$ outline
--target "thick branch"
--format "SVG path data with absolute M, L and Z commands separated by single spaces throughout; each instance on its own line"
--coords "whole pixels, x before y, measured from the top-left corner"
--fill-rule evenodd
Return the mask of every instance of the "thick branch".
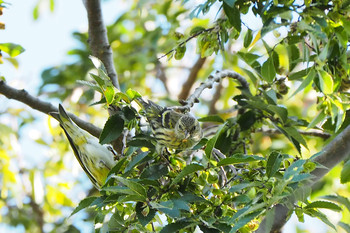
M 9 99 L 14 99 L 25 104 L 34 109 L 44 113 L 47 114 L 50 112 L 58 112 L 58 109 L 55 107 L 50 103 L 43 101 L 36 97 L 32 96 L 25 90 L 24 89 L 20 90 L 13 88 L 9 86 L 3 81 L 1 79 L 0 84 L 0 94 L 2 94 L 8 98 Z M 99 136 L 101 132 L 101 129 L 88 122 L 82 120 L 73 114 L 69 113 L 69 115 L 74 122 L 81 128 L 85 130 L 91 134 L 96 137 L 100 137 Z
M 120 89 L 118 78 L 114 65 L 113 57 L 113 53 L 108 40 L 107 34 L 107 30 L 104 24 L 103 20 L 101 7 L 100 0 L 85 0 L 84 2 L 87 12 L 89 27 L 88 33 L 89 35 L 89 45 L 92 51 L 92 55 L 100 59 L 106 68 L 107 73 L 111 80 L 114 86 L 118 89 Z
M 178 97 L 179 100 L 184 100 L 187 98 L 194 83 L 197 78 L 198 73 L 203 66 L 206 59 L 206 57 L 204 58 L 199 57 L 193 66 L 190 71 L 190 73 L 185 83 L 183 84 L 181 92 Z
M 327 168 L 316 168 L 311 174 L 315 177 L 309 185 L 313 185 L 319 180 L 323 177 L 335 166 L 349 157 L 350 153 L 350 125 L 345 130 L 338 135 L 321 151 L 320 155 L 315 158 L 314 161 L 322 165 Z M 278 205 L 274 207 L 276 212 L 275 216 L 278 216 L 278 218 L 275 218 L 273 223 L 271 232 L 276 232 L 280 230 L 286 222 L 288 213 L 288 208 L 282 205 Z M 261 233 L 265 232 L 266 223 L 264 219 L 259 228 L 256 232 Z

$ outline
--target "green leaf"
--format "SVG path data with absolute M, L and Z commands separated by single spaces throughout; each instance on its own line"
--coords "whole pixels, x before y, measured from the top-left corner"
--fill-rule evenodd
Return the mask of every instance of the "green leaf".
M 136 211 L 136 215 L 138 219 L 142 226 L 146 226 L 154 217 L 156 213 L 157 212 L 153 209 L 148 207 L 149 206 L 144 207 L 142 202 L 138 202 L 135 209 Z M 150 209 L 146 215 L 145 211 L 144 211 L 146 207 Z
M 248 29 L 246 34 L 244 38 L 244 47 L 247 48 L 248 48 L 252 41 L 253 37 L 252 33 L 253 34 L 251 29 Z
M 113 193 L 122 194 L 133 195 L 137 195 L 137 193 L 129 188 L 128 187 L 116 186 L 110 186 L 106 187 L 103 187 L 102 190 L 107 191 Z
M 110 86 L 107 86 L 103 92 L 104 95 L 107 103 L 108 105 L 112 104 L 115 95 L 114 88 Z
M 325 119 L 326 115 L 325 115 L 324 111 L 321 111 L 309 124 L 307 127 L 309 128 L 313 128 L 320 122 Z
M 313 80 L 316 74 L 315 70 L 313 69 L 311 70 L 310 71 L 307 76 L 300 85 L 297 89 L 291 96 L 292 97 L 298 93 L 299 92 L 306 88 Z
M 350 225 L 346 223 L 342 222 L 338 222 L 338 225 L 344 229 L 347 233 L 350 233 Z
M 199 122 L 211 122 L 224 123 L 224 120 L 218 115 L 208 115 L 210 116 L 203 117 L 198 119 Z
M 291 127 L 283 127 L 283 129 L 287 132 L 288 136 L 292 137 L 293 138 L 298 142 L 301 144 L 306 148 L 308 148 L 305 140 L 301 135 L 294 127 L 290 126 Z
M 130 100 L 134 100 L 136 98 L 142 97 L 140 93 L 130 88 L 124 93 L 128 96 L 128 97 Z
M 257 119 L 256 114 L 254 111 L 250 110 L 242 114 L 237 121 L 237 122 L 239 125 L 241 130 L 244 131 L 249 129 L 253 126 Z
M 313 217 L 317 217 L 318 218 L 323 222 L 335 230 L 336 230 L 335 226 L 329 221 L 327 216 L 324 214 L 318 211 L 311 209 L 307 209 L 307 211 L 305 213 Z
M 114 101 L 116 101 L 113 103 L 117 102 L 117 103 L 121 101 L 119 100 L 123 100 L 127 103 L 130 103 L 130 100 L 128 96 L 122 92 L 120 92 L 117 90 L 112 86 L 107 86 L 110 87 L 113 89 L 113 93 L 115 93 Z
M 208 140 L 207 138 L 203 138 L 199 141 L 201 142 L 199 142 L 191 149 L 193 150 L 197 150 L 201 148 L 205 145 L 207 145 L 205 144 L 209 141 Z
M 147 196 L 146 189 L 140 184 L 134 181 L 129 180 L 119 176 L 113 176 L 116 180 L 120 182 L 132 190 L 139 196 L 144 200 L 146 200 Z
M 170 186 L 171 186 L 177 183 L 181 180 L 186 176 L 190 174 L 200 170 L 204 170 L 204 167 L 202 165 L 196 164 L 191 164 L 189 165 L 188 165 L 177 175 L 173 181 Z
M 0 43 L 0 49 L 1 51 L 6 53 L 11 57 L 15 57 L 24 52 L 26 50 L 23 47 L 17 44 L 11 43 Z
M 319 59 L 323 62 L 326 60 L 328 52 L 329 44 L 331 43 L 327 43 L 326 45 L 318 56 L 318 60 Z
M 336 202 L 345 206 L 348 210 L 349 212 L 350 210 L 350 202 L 349 198 L 338 195 L 325 195 L 327 196 L 322 196 L 321 198 L 335 202 Z
M 175 56 L 174 56 L 176 60 L 179 60 L 183 58 L 185 54 L 186 50 L 186 46 L 184 45 L 180 45 L 182 46 L 178 46 L 175 51 Z
M 283 158 L 281 154 L 277 152 L 272 152 L 268 158 L 266 168 L 266 173 L 269 178 L 273 176 L 279 170 L 280 166 L 281 163 Z
M 149 151 L 145 151 L 147 152 L 142 152 L 133 157 L 131 161 L 129 162 L 124 171 L 124 173 L 128 172 L 129 171 L 135 167 L 136 165 L 140 164 L 143 160 L 149 153 Z
M 190 36 L 192 36 L 205 30 L 205 28 L 200 26 L 195 26 L 195 27 L 191 29 L 190 34 Z
M 223 6 L 223 7 L 225 14 L 227 17 L 231 25 L 239 32 L 241 31 L 241 21 L 240 12 L 235 6 L 231 7 L 227 4 L 224 1 Z
M 350 160 L 348 160 L 344 165 L 341 172 L 340 180 L 342 184 L 346 183 L 350 181 Z
M 83 80 L 77 80 L 76 82 L 83 85 L 87 86 L 92 89 L 98 92 L 102 93 L 102 91 L 100 87 L 95 83 Z
M 210 158 L 212 151 L 215 145 L 218 138 L 222 132 L 224 128 L 224 126 L 227 124 L 222 124 L 224 125 L 221 125 L 218 129 L 217 133 L 210 139 L 208 141 L 205 149 L 205 153 L 208 158 Z
M 235 223 L 233 228 L 231 229 L 230 233 L 236 233 L 237 231 L 238 230 L 244 226 L 252 220 L 259 216 L 260 215 L 262 211 L 260 210 L 259 210 L 243 216 L 243 217 L 238 219 L 237 223 Z
M 116 230 L 120 230 L 124 228 L 125 228 L 125 222 L 123 218 L 119 213 L 117 210 L 114 214 L 113 212 L 113 214 L 108 222 L 108 227 L 111 229 Z
M 101 93 L 103 92 L 103 88 L 105 85 L 105 81 L 100 77 L 99 76 L 92 73 L 90 73 L 90 77 L 94 79 L 101 89 Z
M 131 195 L 121 196 L 118 200 L 119 203 L 134 202 L 145 202 L 146 200 L 146 198 L 138 194 L 133 194 L 135 195 Z
M 287 46 L 287 50 L 289 61 L 289 71 L 292 71 L 298 63 L 300 59 L 300 52 L 298 48 L 295 44 L 294 44 Z
M 298 160 L 294 162 L 293 162 L 287 169 L 283 177 L 286 180 L 292 179 L 294 176 L 298 174 L 304 169 L 303 166 L 306 161 L 307 160 Z
M 217 165 L 218 166 L 223 166 L 233 164 L 241 163 L 245 163 L 249 162 L 265 160 L 265 158 L 258 156 L 250 155 L 236 154 L 230 157 L 226 158 L 225 158 L 219 161 Z
M 235 193 L 234 192 L 240 191 L 248 187 L 258 186 L 262 184 L 259 182 L 248 182 L 246 183 L 242 183 L 235 185 L 231 186 L 230 190 L 229 188 L 229 192 Z
M 122 166 L 123 166 L 127 159 L 125 156 L 124 158 L 120 159 L 117 163 L 110 171 L 108 175 L 108 177 L 113 174 L 115 174 L 119 173 L 120 170 Z
M 329 209 L 335 211 L 340 211 L 342 210 L 341 207 L 340 207 L 334 203 L 325 201 L 316 201 L 314 202 L 313 202 L 304 207 L 304 208 L 308 209 L 309 208 L 322 208 Z
M 290 80 L 299 80 L 306 76 L 307 75 L 308 75 L 311 69 L 312 68 L 308 68 L 291 74 L 288 76 L 289 81 Z
M 159 232 L 162 233 L 175 233 L 179 231 L 180 230 L 185 228 L 191 224 L 191 222 L 183 220 L 178 220 L 180 221 L 177 221 L 173 223 L 171 223 L 162 228 L 163 229 Z
M 334 89 L 333 84 L 333 79 L 331 75 L 330 74 L 323 70 L 319 70 L 318 73 L 319 80 L 320 86 L 321 91 L 325 94 L 332 94 Z
M 84 199 L 81 201 L 80 202 L 78 206 L 74 209 L 70 216 L 71 216 L 83 209 L 90 206 L 97 198 L 98 197 L 91 196 L 93 197 L 88 197 Z
M 281 105 L 280 106 L 274 105 L 269 104 L 267 108 L 279 116 L 281 120 L 285 123 L 288 119 L 288 111 L 286 107 Z
M 106 144 L 111 142 L 114 140 L 115 140 L 121 135 L 124 128 L 124 121 L 121 117 L 120 115 L 116 114 L 110 117 L 105 124 L 99 139 L 99 142 L 102 144 Z
M 268 82 L 268 83 L 272 83 L 276 75 L 276 72 L 274 64 L 273 59 L 272 57 L 269 57 L 263 64 L 261 68 L 261 73 L 262 79 Z
M 143 138 L 137 138 L 132 140 L 127 143 L 128 146 L 137 147 L 141 148 L 142 147 L 146 147 L 150 149 L 156 148 L 155 147 L 151 142 L 149 139 Z
M 168 173 L 168 167 L 162 164 L 154 164 L 144 169 L 139 178 L 146 179 L 156 180 L 160 178 Z

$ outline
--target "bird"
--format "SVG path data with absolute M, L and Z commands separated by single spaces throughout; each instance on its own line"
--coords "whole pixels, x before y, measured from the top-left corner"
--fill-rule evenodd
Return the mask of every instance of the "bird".
M 110 170 L 114 167 L 117 162 L 115 158 L 116 158 L 116 153 L 111 146 L 107 145 L 101 145 L 96 137 L 92 136 L 87 132 L 77 126 L 71 119 L 61 104 L 59 104 L 59 112 L 50 112 L 49 114 L 58 121 L 66 136 L 68 140 L 78 162 L 93 184 L 99 191 L 104 184 L 108 174 Z
M 151 130 L 155 139 L 156 145 L 156 151 L 160 152 L 165 148 L 179 150 L 186 150 L 190 149 L 200 141 L 203 136 L 203 132 L 201 127 L 198 121 L 194 116 L 189 113 L 182 113 L 178 112 L 171 108 L 163 107 L 149 100 L 147 102 L 140 97 L 135 99 L 137 104 L 141 107 L 145 114 L 146 120 L 149 122 Z

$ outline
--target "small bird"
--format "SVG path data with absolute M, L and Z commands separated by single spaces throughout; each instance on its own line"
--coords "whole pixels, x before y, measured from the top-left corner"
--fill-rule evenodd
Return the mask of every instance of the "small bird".
M 59 106 L 59 112 L 53 112 L 49 114 L 59 121 L 60 125 L 64 131 L 73 150 L 76 158 L 83 169 L 95 187 L 100 190 L 105 181 L 110 170 L 113 168 L 117 161 L 115 159 L 116 153 L 114 152 L 112 147 L 100 144 L 97 138 L 91 135 L 77 126 L 71 119 L 66 112 L 61 104 Z
M 136 101 L 142 108 L 149 123 L 153 134 L 156 141 L 156 147 L 157 151 L 165 147 L 170 149 L 183 150 L 190 149 L 202 139 L 203 133 L 198 121 L 195 117 L 190 114 L 186 113 L 186 114 L 177 112 L 173 109 L 162 107 L 158 105 L 151 101 L 146 102 L 141 98 L 137 98 Z

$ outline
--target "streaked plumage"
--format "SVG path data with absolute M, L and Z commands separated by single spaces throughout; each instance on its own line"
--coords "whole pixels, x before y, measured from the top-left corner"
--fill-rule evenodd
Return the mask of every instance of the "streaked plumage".
M 197 119 L 193 116 L 189 114 L 185 114 L 177 112 L 172 109 L 162 107 L 158 105 L 151 101 L 147 102 L 140 98 L 138 98 L 137 101 L 144 111 L 147 119 L 150 125 L 156 141 L 158 148 L 162 147 L 166 147 L 172 149 L 176 149 L 183 150 L 191 148 L 201 140 L 203 134 L 202 130 Z
M 63 129 L 74 152 L 76 158 L 83 169 L 89 178 L 96 188 L 100 190 L 101 187 L 104 183 L 110 170 L 111 170 L 116 163 L 115 158 L 115 153 L 111 147 L 103 145 L 99 143 L 97 138 L 91 135 L 85 131 L 79 128 L 70 118 L 62 106 L 63 105 L 59 105 L 59 113 L 50 113 L 50 115 L 60 122 L 60 125 Z

